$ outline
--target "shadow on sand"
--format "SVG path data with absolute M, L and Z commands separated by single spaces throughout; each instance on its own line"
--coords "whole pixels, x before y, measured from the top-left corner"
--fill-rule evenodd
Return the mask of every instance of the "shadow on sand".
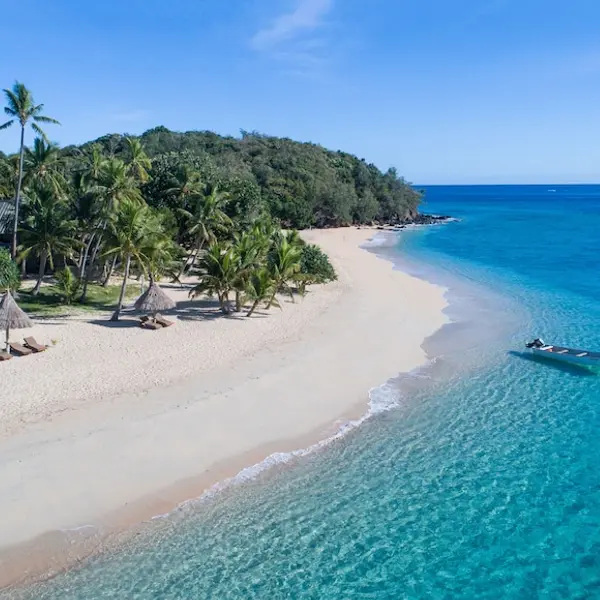
M 574 375 L 583 376 L 597 376 L 597 372 L 587 367 L 561 362 L 548 358 L 524 352 L 513 351 L 509 351 L 508 354 L 526 361 L 537 363 L 555 370 Z

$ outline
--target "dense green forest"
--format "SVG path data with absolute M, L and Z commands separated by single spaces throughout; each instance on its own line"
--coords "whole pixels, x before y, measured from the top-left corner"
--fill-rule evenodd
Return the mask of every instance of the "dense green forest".
M 318 145 L 245 132 L 238 138 L 224 137 L 211 132 L 176 133 L 160 126 L 139 136 L 111 134 L 79 146 L 60 147 L 50 142 L 43 127 L 60 124 L 48 116 L 23 83 L 4 90 L 8 119 L 0 128 L 20 127 L 22 141 L 17 153 L 7 156 L 0 152 L 0 233 L 11 246 L 11 254 L 24 272 L 34 267 L 38 277 L 32 294 L 39 294 L 44 275 L 50 270 L 63 289 L 65 299 L 86 301 L 89 286 L 97 282 L 107 285 L 116 270 L 124 276 L 116 317 L 123 302 L 128 275 L 145 273 L 152 281 L 166 275 L 176 280 L 190 272 L 199 274 L 197 291 L 217 295 L 224 312 L 241 309 L 244 301 L 254 307 L 264 300 L 269 307 L 276 302 L 275 292 L 302 291 L 306 284 L 336 278 L 328 259 L 316 248 L 303 244 L 295 229 L 379 222 L 396 223 L 414 218 L 421 198 L 392 168 L 385 173 L 350 154 L 326 150 Z M 31 129 L 35 136 L 30 146 L 25 142 Z M 229 304 L 229 294 L 235 294 L 235 310 Z
M 338 226 L 375 221 L 397 222 L 412 218 L 416 213 L 420 197 L 392 168 L 384 174 L 375 166 L 347 153 L 327 150 L 318 145 L 242 131 L 240 138 L 224 137 L 212 132 L 172 132 L 162 126 L 148 131 L 138 138 L 146 154 L 152 159 L 151 180 L 142 191 L 150 206 L 178 208 L 178 201 L 169 191 L 173 178 L 181 180 L 183 171 L 187 168 L 197 171 L 205 182 L 230 192 L 234 198 L 229 208 L 230 213 L 250 219 L 265 211 L 286 227 L 298 228 Z M 128 147 L 123 136 L 112 134 L 78 147 L 68 147 L 62 151 L 64 156 L 76 156 L 98 145 L 105 156 L 128 157 Z

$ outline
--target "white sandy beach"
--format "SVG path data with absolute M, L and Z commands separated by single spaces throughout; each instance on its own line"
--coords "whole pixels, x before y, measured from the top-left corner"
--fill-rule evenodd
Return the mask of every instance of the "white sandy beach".
M 179 302 L 175 326 L 161 331 L 142 331 L 132 319 L 115 326 L 107 321 L 88 322 L 89 316 L 38 321 L 32 332 L 40 342 L 57 341 L 46 353 L 0 363 L 0 514 L 5 515 L 0 524 L 0 586 L 24 577 L 22 552 L 10 549 L 18 545 L 35 550 L 36 539 L 49 532 L 91 525 L 110 531 L 171 509 L 187 498 L 197 496 L 208 486 L 277 451 L 289 451 L 328 436 L 341 422 L 366 412 L 369 389 L 424 363 L 423 340 L 446 323 L 444 289 L 392 269 L 391 264 L 358 247 L 375 232 L 351 228 L 304 232 L 305 240 L 319 244 L 328 253 L 338 272 L 339 282 L 313 288 L 305 298 L 249 319 L 221 318 L 213 304 L 187 301 L 187 290 L 169 287 L 167 291 Z

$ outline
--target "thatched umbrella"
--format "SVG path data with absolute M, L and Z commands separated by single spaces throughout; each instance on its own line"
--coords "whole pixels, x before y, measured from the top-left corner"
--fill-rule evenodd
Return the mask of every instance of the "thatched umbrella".
M 145 292 L 139 297 L 135 303 L 135 308 L 140 311 L 149 312 L 155 315 L 159 312 L 172 309 L 176 307 L 176 304 L 154 281 Z
M 9 291 L 7 291 L 4 296 L 0 304 L 0 329 L 6 329 L 6 349 L 8 352 L 9 346 L 9 337 L 10 329 L 15 329 L 28 328 L 34 325 L 23 310 L 19 308 L 13 297 Z

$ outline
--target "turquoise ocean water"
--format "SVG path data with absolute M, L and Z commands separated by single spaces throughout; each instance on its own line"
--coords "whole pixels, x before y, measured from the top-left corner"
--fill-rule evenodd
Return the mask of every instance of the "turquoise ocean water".
M 520 352 L 525 341 L 534 337 L 600 350 L 600 186 L 428 187 L 426 211 L 456 215 L 460 222 L 408 231 L 374 249 L 410 272 L 447 286 L 452 323 L 425 343 L 432 363 L 417 372 L 401 376 L 385 389 L 372 394 L 393 394 L 398 406 L 379 414 L 325 448 L 153 523 L 120 551 L 101 556 L 18 597 L 65 600 L 126 599 L 160 600 L 191 599 L 313 599 L 600 598 L 600 374 L 534 360 Z

